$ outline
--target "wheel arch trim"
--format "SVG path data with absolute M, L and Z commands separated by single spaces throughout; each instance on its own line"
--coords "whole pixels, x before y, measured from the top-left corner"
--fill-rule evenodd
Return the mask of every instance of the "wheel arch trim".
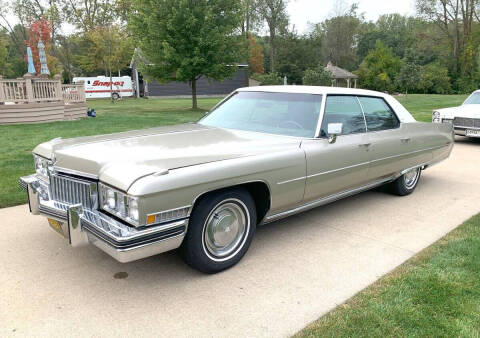
M 225 190 L 243 187 L 247 188 L 247 191 L 251 194 L 254 201 L 255 206 L 257 210 L 257 224 L 261 224 L 271 207 L 272 203 L 272 199 L 271 188 L 267 181 L 261 180 L 251 180 L 231 185 L 227 185 L 223 187 L 217 187 L 210 190 L 206 190 L 200 193 L 194 198 L 192 202 L 189 217 L 197 204 L 200 200 L 202 198 L 209 194 L 223 190 Z M 266 209 L 262 211 L 261 217 L 259 217 L 258 210 L 259 206 L 257 205 L 257 201 L 255 197 L 252 193 L 247 187 L 253 184 L 262 184 L 266 189 L 268 195 L 268 199 Z

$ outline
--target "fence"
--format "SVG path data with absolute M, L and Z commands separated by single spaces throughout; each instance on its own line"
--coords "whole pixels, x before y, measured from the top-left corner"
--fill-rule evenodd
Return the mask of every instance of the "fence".
M 32 103 L 55 102 L 63 101 L 65 104 L 86 102 L 84 85 L 81 83 L 70 85 L 61 85 L 60 76 L 56 75 L 54 79 L 36 78 L 27 73 L 23 78 L 15 79 L 3 79 L 0 75 L 0 104 L 13 104 Z
M 85 92 L 83 81 L 79 82 L 81 83 L 76 84 L 62 85 L 62 91 L 63 99 L 66 104 L 73 103 L 81 103 L 86 101 Z
M 56 75 L 54 79 L 42 78 L 34 78 L 31 74 L 26 74 L 23 78 L 15 79 L 3 79 L 0 75 L 0 124 L 31 123 L 47 122 L 78 119 L 86 116 L 87 109 L 85 91 L 83 82 L 69 85 L 61 85 L 60 76 Z

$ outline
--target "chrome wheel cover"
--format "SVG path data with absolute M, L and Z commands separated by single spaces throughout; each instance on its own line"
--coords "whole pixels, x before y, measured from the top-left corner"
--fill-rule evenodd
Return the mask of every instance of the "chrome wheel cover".
M 404 174 L 404 183 L 406 188 L 410 190 L 410 189 L 414 188 L 418 180 L 420 173 L 420 168 L 416 168 L 408 171 Z
M 203 245 L 205 252 L 212 260 L 223 261 L 235 256 L 242 247 L 246 240 L 249 231 L 250 223 L 248 210 L 244 203 L 236 199 L 228 199 L 216 205 L 209 214 L 205 222 L 203 229 Z

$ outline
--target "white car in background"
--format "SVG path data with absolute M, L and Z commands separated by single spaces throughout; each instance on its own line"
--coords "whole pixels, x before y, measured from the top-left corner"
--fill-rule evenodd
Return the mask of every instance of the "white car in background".
M 480 137 L 480 90 L 476 90 L 467 98 L 461 106 L 439 109 L 435 110 L 432 115 L 432 122 L 437 123 L 453 123 L 455 134 L 470 137 Z

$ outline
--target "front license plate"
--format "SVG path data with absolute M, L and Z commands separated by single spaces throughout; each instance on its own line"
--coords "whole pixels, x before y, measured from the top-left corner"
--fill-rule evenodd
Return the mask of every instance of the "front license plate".
M 56 231 L 60 234 L 65 238 L 66 238 L 66 236 L 62 228 L 62 223 L 56 220 L 49 218 L 48 219 L 49 225 Z
M 468 130 L 467 128 L 466 132 L 466 136 L 469 136 L 480 137 L 480 130 Z

